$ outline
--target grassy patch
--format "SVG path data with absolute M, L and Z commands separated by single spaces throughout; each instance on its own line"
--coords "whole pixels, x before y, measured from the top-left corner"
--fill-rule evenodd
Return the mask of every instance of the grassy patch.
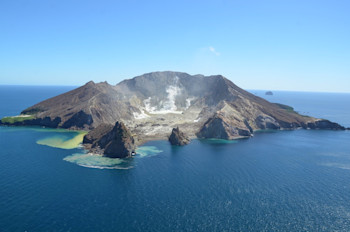
M 28 120 L 34 119 L 35 117 L 31 115 L 21 115 L 19 116 L 5 117 L 1 119 L 1 121 L 2 123 L 13 124 L 17 122 L 22 122 Z
M 301 114 L 294 110 L 294 108 L 290 106 L 278 103 L 273 103 L 282 109 L 286 110 L 287 112 L 297 114 L 301 116 L 310 118 L 310 116 L 304 115 Z
M 291 113 L 297 113 L 294 109 L 293 107 L 286 105 L 278 103 L 273 103 L 276 105 L 280 107 L 280 108 L 285 110 Z

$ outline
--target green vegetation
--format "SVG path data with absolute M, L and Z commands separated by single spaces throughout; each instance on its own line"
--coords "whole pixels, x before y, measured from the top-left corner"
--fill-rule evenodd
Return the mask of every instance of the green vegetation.
M 1 119 L 1 122 L 4 123 L 9 124 L 13 124 L 17 122 L 22 122 L 28 120 L 30 120 L 36 118 L 32 115 L 18 115 L 20 116 L 5 117 Z
M 310 116 L 300 114 L 296 111 L 295 111 L 293 107 L 286 105 L 278 103 L 273 103 L 278 106 L 282 109 L 286 110 L 287 112 L 297 114 L 304 117 L 310 118 Z
M 298 112 L 294 111 L 294 108 L 290 106 L 278 103 L 273 103 L 276 105 L 283 109 L 284 109 L 289 112 L 292 113 L 296 113 Z

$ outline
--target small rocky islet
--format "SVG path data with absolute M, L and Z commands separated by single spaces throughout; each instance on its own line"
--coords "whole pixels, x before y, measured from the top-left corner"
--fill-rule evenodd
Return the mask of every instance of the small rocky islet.
M 181 132 L 178 126 L 177 128 L 173 128 L 171 135 L 169 137 L 169 141 L 171 144 L 172 145 L 178 146 L 182 146 L 186 145 L 190 143 L 190 141 L 189 137 L 185 135 L 182 131 Z
M 83 143 L 85 148 L 91 152 L 95 154 L 100 154 L 112 158 L 122 158 L 131 157 L 135 152 L 136 148 L 135 141 L 133 137 L 130 132 L 122 122 L 116 122 L 114 126 L 109 124 L 101 124 L 84 136 Z
M 91 152 L 114 158 L 123 158 L 133 156 L 137 146 L 151 140 L 169 140 L 172 145 L 185 145 L 189 143 L 191 138 L 213 138 L 230 140 L 245 137 L 251 137 L 256 130 L 272 129 L 276 130 L 301 128 L 312 129 L 345 130 L 341 125 L 327 120 L 301 115 L 294 111 L 292 107 L 271 103 L 240 88 L 226 78 L 220 75 L 209 76 L 197 75 L 190 75 L 186 73 L 166 71 L 150 73 L 122 81 L 116 85 L 111 85 L 106 82 L 96 83 L 91 81 L 80 87 L 68 92 L 46 100 L 32 106 L 22 111 L 20 116 L 12 117 L 6 117 L 0 120 L 0 125 L 23 126 L 39 126 L 89 131 L 85 136 L 83 142 L 85 148 Z

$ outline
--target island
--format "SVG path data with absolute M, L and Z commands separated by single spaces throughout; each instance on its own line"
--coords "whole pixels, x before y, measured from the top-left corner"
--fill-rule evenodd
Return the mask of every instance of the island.
M 265 95 L 269 95 L 272 96 L 273 94 L 273 92 L 272 91 L 269 91 L 265 92 Z
M 89 130 L 83 141 L 85 148 L 92 152 L 111 157 L 120 158 L 131 157 L 137 146 L 151 140 L 168 140 L 175 145 L 184 145 L 194 138 L 213 138 L 230 140 L 240 138 L 249 138 L 258 130 L 274 129 L 273 130 L 304 128 L 309 129 L 345 130 L 345 128 L 338 124 L 327 120 L 301 115 L 296 112 L 290 107 L 284 105 L 271 103 L 240 88 L 228 79 L 220 75 L 207 76 L 201 75 L 190 75 L 186 73 L 166 71 L 167 72 L 153 72 L 122 81 L 116 85 L 111 85 L 106 82 L 96 83 L 91 81 L 80 87 L 68 92 L 38 103 L 22 111 L 20 116 L 1 118 L 0 125 L 17 126 L 40 126 L 54 128 L 63 128 L 75 130 Z

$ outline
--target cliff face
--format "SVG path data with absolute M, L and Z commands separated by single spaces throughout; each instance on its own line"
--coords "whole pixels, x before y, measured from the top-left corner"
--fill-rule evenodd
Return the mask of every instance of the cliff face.
M 191 137 L 216 138 L 233 139 L 239 137 L 249 137 L 255 130 L 266 129 L 292 129 L 299 128 L 322 129 L 332 129 L 343 130 L 344 128 L 337 124 L 328 121 L 300 115 L 293 111 L 290 107 L 278 104 L 273 104 L 238 87 L 229 80 L 219 75 L 213 76 L 193 75 L 176 72 L 154 72 L 123 81 L 114 86 L 105 82 L 101 83 L 90 82 L 83 86 L 71 91 L 39 103 L 22 111 L 23 115 L 30 115 L 30 119 L 14 123 L 10 125 L 37 125 L 51 127 L 92 130 L 103 124 L 113 124 L 117 121 L 123 122 L 138 141 L 146 141 L 152 139 L 167 139 L 173 128 L 179 126 L 185 134 Z
M 246 125 L 242 126 L 238 125 L 233 125 L 236 123 L 230 121 L 223 117 L 218 115 L 217 115 L 208 120 L 197 134 L 198 138 L 211 138 L 226 139 L 228 140 L 237 138 L 242 137 L 248 137 L 252 135 L 253 131 Z
M 115 122 L 117 123 L 113 126 L 108 124 L 101 124 L 86 135 L 85 136 L 83 142 L 85 145 L 85 147 L 94 153 L 98 153 L 111 158 L 122 158 L 131 157 L 132 153 L 135 152 L 136 147 L 134 139 L 130 132 L 123 123 L 119 122 Z
M 182 132 L 180 131 L 178 127 L 177 128 L 173 128 L 172 132 L 169 138 L 169 142 L 173 145 L 179 146 L 183 146 L 188 144 L 190 143 L 190 139 Z
M 345 128 L 336 123 L 332 122 L 331 122 L 328 120 L 321 119 L 313 122 L 310 122 L 305 125 L 303 125 L 303 128 L 308 129 L 316 129 L 333 130 L 345 130 Z

